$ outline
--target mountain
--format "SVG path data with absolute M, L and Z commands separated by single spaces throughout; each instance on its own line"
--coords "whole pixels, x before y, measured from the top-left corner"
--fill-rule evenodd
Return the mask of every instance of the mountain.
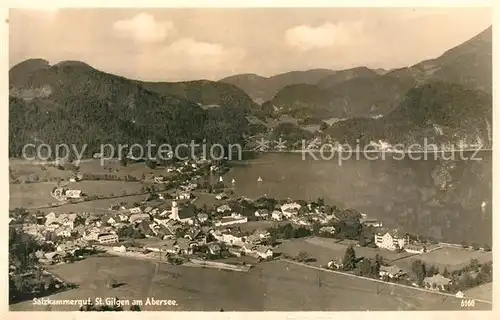
M 451 82 L 461 84 L 474 89 L 477 89 L 491 93 L 492 89 L 492 27 L 489 27 L 478 35 L 467 41 L 447 51 L 438 58 L 424 61 L 408 68 L 398 69 L 388 73 L 389 76 L 400 78 L 404 78 L 411 77 L 421 83 L 429 80 Z
M 439 145 L 452 144 L 465 147 L 479 142 L 487 146 L 491 146 L 492 98 L 490 94 L 480 90 L 471 89 L 459 84 L 439 81 L 432 81 L 418 86 L 409 90 L 400 105 L 384 117 L 378 119 L 364 118 L 354 118 L 336 123 L 326 130 L 326 134 L 330 135 L 334 140 L 354 146 L 358 143 L 365 145 L 371 142 L 385 141 L 393 145 L 398 144 L 408 145 L 413 144 L 424 145 L 425 141 Z
M 241 74 L 232 76 L 219 80 L 219 82 L 228 83 L 237 86 L 243 90 L 255 101 L 259 103 L 272 99 L 278 91 L 288 86 L 296 84 L 315 84 L 319 81 L 327 76 L 335 73 L 335 71 L 327 69 L 312 69 L 314 70 L 300 71 L 293 71 L 266 78 L 255 74 Z
M 293 116 L 321 117 L 325 119 L 329 117 L 370 117 L 388 114 L 392 110 L 401 103 L 403 98 L 408 90 L 428 82 L 439 81 L 455 83 L 471 89 L 477 89 L 490 93 L 492 89 L 492 32 L 491 27 L 475 37 L 462 44 L 447 51 L 436 59 L 423 61 L 411 67 L 394 70 L 386 73 L 378 72 L 365 68 L 358 68 L 335 72 L 316 83 L 317 89 L 310 87 L 297 93 L 292 93 L 292 89 L 297 87 L 285 87 L 278 92 L 274 98 L 264 103 L 263 108 L 269 112 L 274 112 L 273 116 L 279 116 L 285 114 Z M 293 94 L 293 98 L 287 97 Z
M 203 106 L 240 108 L 249 112 L 253 109 L 260 107 L 241 89 L 233 85 L 225 83 L 205 80 L 195 80 L 197 81 L 173 82 L 140 82 L 141 85 L 148 90 L 164 95 L 174 95 L 179 96 Z
M 28 60 L 15 66 L 10 70 L 9 121 L 9 150 L 11 155 L 19 155 L 24 144 L 33 142 L 35 137 L 39 140 L 52 145 L 64 143 L 80 145 L 87 144 L 87 154 L 98 152 L 101 144 L 105 143 L 120 144 L 131 144 L 136 143 L 145 145 L 149 139 L 154 143 L 189 143 L 193 140 L 223 143 L 240 142 L 247 127 L 244 108 L 225 106 L 225 101 L 232 99 L 220 94 L 222 107 L 204 110 L 193 100 L 205 100 L 207 96 L 216 95 L 213 90 L 209 95 L 203 94 L 205 85 L 199 87 L 200 96 L 191 97 L 193 91 L 197 93 L 196 84 L 192 84 L 190 93 L 157 92 L 149 90 L 137 81 L 99 71 L 82 62 L 67 61 L 51 66 L 41 60 Z

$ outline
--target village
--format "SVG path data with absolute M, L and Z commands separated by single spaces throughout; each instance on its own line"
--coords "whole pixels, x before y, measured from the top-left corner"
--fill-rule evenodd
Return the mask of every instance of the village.
M 324 203 L 323 199 L 312 201 L 286 199 L 280 200 L 264 196 L 255 200 L 235 195 L 229 185 L 235 182 L 224 183 L 222 174 L 216 174 L 216 183 L 210 183 L 200 178 L 207 174 L 213 175 L 220 168 L 209 161 L 200 160 L 183 162 L 168 168 L 169 172 L 176 171 L 178 175 L 168 178 L 159 175 L 150 177 L 151 183 L 159 188 L 147 187 L 152 191 L 140 202 L 129 203 L 118 198 L 105 212 L 52 212 L 29 211 L 11 212 L 10 228 L 29 235 L 43 248 L 35 252 L 37 263 L 44 269 L 57 264 L 73 263 L 96 254 L 103 254 L 162 263 L 245 272 L 257 264 L 279 259 L 380 280 L 454 294 L 458 297 L 464 297 L 464 289 L 487 282 L 481 270 L 492 260 L 478 261 L 473 259 L 457 270 L 451 270 L 424 263 L 417 258 L 438 250 L 456 250 L 488 253 L 492 248 L 452 247 L 447 249 L 437 242 L 384 228 L 382 223 L 352 209 L 344 209 Z M 50 195 L 59 201 L 82 200 L 86 190 L 54 187 Z M 74 185 L 90 175 L 76 174 L 69 179 Z M 465 281 L 463 268 L 477 277 L 471 280 L 470 274 Z M 16 274 L 16 265 L 10 264 L 10 274 Z M 318 245 L 311 249 L 300 245 Z M 437 259 L 436 265 L 447 264 Z

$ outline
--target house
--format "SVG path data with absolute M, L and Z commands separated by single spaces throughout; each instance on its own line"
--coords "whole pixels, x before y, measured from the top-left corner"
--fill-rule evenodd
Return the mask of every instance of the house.
M 187 200 L 191 199 L 191 193 L 186 191 L 181 191 L 177 193 L 176 198 L 178 200 Z
M 144 211 L 144 212 L 149 214 L 153 209 L 153 208 L 149 206 L 145 208 Z
M 392 266 L 380 266 L 379 273 L 380 277 L 388 276 L 390 279 L 399 278 L 405 274 L 405 272 L 400 268 L 394 265 L 390 265 Z
M 301 206 L 300 204 L 293 202 L 295 203 L 287 203 L 282 205 L 281 208 L 282 213 L 287 217 L 290 217 L 297 214 Z
M 427 289 L 440 290 L 446 290 L 448 286 L 452 283 L 452 280 L 443 276 L 440 274 L 436 274 L 435 276 L 429 277 L 424 278 L 424 285 Z
M 276 210 L 272 212 L 271 216 L 272 220 L 279 221 L 283 220 L 283 213 L 279 211 L 276 211 Z
M 328 262 L 327 267 L 330 269 L 342 269 L 343 267 L 343 262 L 342 258 L 338 257 L 334 260 L 332 260 Z
M 230 247 L 227 249 L 229 253 L 237 257 L 240 257 L 242 254 L 241 249 L 237 248 Z
M 426 250 L 426 249 L 423 245 L 415 244 L 409 244 L 404 247 L 404 250 L 409 253 L 420 254 L 425 252 Z
M 223 204 L 225 205 L 222 205 L 217 208 L 217 212 L 222 213 L 227 211 L 231 211 L 231 209 L 227 204 Z
M 254 235 L 258 236 L 260 239 L 265 240 L 270 238 L 270 234 L 267 230 L 263 229 L 258 229 L 254 231 Z
M 141 213 L 142 211 L 140 207 L 133 207 L 135 208 L 130 208 L 129 211 L 130 213 L 135 214 Z
M 45 253 L 45 258 L 46 262 L 51 263 L 57 263 L 61 261 L 65 255 L 64 253 L 60 252 L 54 252 L 56 251 L 52 252 Z
M 158 193 L 157 195 L 159 200 L 164 200 L 164 195 L 162 193 Z
M 126 247 L 123 245 L 119 246 L 118 248 L 118 246 L 114 246 L 113 249 L 113 251 L 123 253 L 127 251 Z
M 83 238 L 88 241 L 96 241 L 98 240 L 99 232 L 86 230 L 85 231 Z
M 149 214 L 143 213 L 139 213 L 137 214 L 132 214 L 128 219 L 130 223 L 132 223 L 141 222 L 145 220 L 149 220 L 150 218 Z
M 243 251 L 247 254 L 253 257 L 263 259 L 268 259 L 273 257 L 273 252 L 271 248 L 272 247 L 260 245 L 254 245 L 246 243 L 242 248 L 242 252 Z
M 377 228 L 381 227 L 383 226 L 382 222 L 380 222 L 377 220 L 375 219 L 363 218 L 359 220 L 361 223 L 367 226 L 371 226 Z
M 208 249 L 210 253 L 210 254 L 215 255 L 219 255 L 221 251 L 221 249 L 219 245 L 214 243 L 210 243 L 209 245 L 208 243 Z
M 465 296 L 465 294 L 461 291 L 459 291 L 454 295 L 458 298 L 464 298 Z
M 271 248 L 272 247 L 259 245 L 257 247 L 253 249 L 257 257 L 267 260 L 273 257 L 273 252 Z
M 335 228 L 332 226 L 324 226 L 319 229 L 319 231 L 320 233 L 325 234 L 329 234 L 333 235 L 335 232 Z
M 268 210 L 264 209 L 260 209 L 256 210 L 254 214 L 257 217 L 262 218 L 266 218 L 270 215 L 269 214 Z
M 377 247 L 386 249 L 394 251 L 394 250 L 403 249 L 408 243 L 408 237 L 403 237 L 399 236 L 396 232 L 391 233 L 387 232 L 383 234 L 378 233 L 374 235 L 374 240 L 375 244 Z
M 107 223 L 111 225 L 117 224 L 116 223 L 117 221 L 111 216 L 109 215 L 103 217 L 102 221 Z
M 200 223 L 206 222 L 208 219 L 208 214 L 202 212 L 197 215 L 197 218 Z
M 119 241 L 118 235 L 117 235 L 113 233 L 100 233 L 97 237 L 97 241 L 102 244 L 115 243 Z
M 229 217 L 224 217 L 219 220 L 220 221 L 215 222 L 215 226 L 217 227 L 222 226 L 227 226 L 231 225 L 240 224 L 248 222 L 248 218 L 246 217 L 237 218 Z
M 125 222 L 128 221 L 129 217 L 127 215 L 120 213 L 118 216 L 118 217 L 121 222 Z
M 82 195 L 82 191 L 80 190 L 66 190 L 65 195 L 68 198 L 74 198 L 72 199 L 80 198 Z
M 222 200 L 227 198 L 227 194 L 223 193 L 217 195 L 214 197 L 218 200 Z
M 154 178 L 154 182 L 160 184 L 164 183 L 165 181 L 164 182 L 164 177 L 162 176 L 155 176 Z
M 176 242 L 176 246 L 179 248 L 179 252 L 183 254 L 193 254 L 194 249 L 197 245 L 196 243 L 184 238 L 177 238 Z
M 146 237 L 150 237 L 154 235 L 154 233 L 150 226 L 150 221 L 147 220 L 143 220 L 139 223 L 138 228 Z
M 59 228 L 54 231 L 54 233 L 59 237 L 71 237 L 71 229 L 62 227 Z

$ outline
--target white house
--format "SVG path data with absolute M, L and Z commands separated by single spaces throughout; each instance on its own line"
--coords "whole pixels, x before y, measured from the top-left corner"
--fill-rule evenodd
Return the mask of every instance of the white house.
M 113 249 L 113 251 L 118 252 L 119 252 L 123 253 L 127 251 L 126 247 L 123 245 L 119 246 L 118 248 L 118 246 L 114 246 Z
M 191 197 L 191 193 L 189 192 L 179 192 L 176 197 L 177 200 L 189 200 Z
M 217 200 L 221 200 L 227 198 L 227 195 L 224 193 L 220 193 L 222 194 L 219 194 L 215 196 Z
M 133 214 L 141 213 L 142 211 L 140 207 L 133 207 L 135 208 L 131 208 L 130 207 L 129 212 Z
M 393 278 L 398 278 L 404 275 L 404 271 L 398 267 L 394 265 L 390 265 L 392 266 L 380 266 L 379 273 L 380 276 L 382 277 L 387 276 L 392 279 Z
M 392 235 L 391 233 L 387 232 L 384 234 L 375 234 L 374 239 L 375 244 L 379 247 L 382 248 L 394 251 L 395 250 L 399 249 L 403 249 L 408 243 L 408 238 L 406 237 L 401 237 L 396 234 Z
M 115 243 L 119 241 L 118 235 L 117 235 L 113 233 L 102 233 L 98 235 L 97 240 L 98 242 L 102 244 Z
M 451 284 L 452 280 L 441 275 L 442 274 L 438 274 L 431 277 L 428 277 L 424 278 L 424 285 L 427 289 L 440 290 L 446 290 L 446 287 Z
M 404 250 L 409 253 L 420 254 L 425 252 L 425 247 L 421 245 L 413 244 L 409 244 L 404 247 Z
M 66 190 L 65 195 L 68 198 L 80 198 L 82 194 L 82 191 L 80 190 Z
M 236 224 L 240 224 L 248 222 L 248 218 L 247 217 L 237 218 L 228 217 L 224 217 L 215 223 L 215 225 L 216 227 L 221 226 L 227 226 Z
M 295 203 L 290 203 L 284 204 L 281 206 L 281 210 L 283 213 L 283 214 L 287 213 L 289 214 L 293 214 L 297 213 L 301 206 L 300 204 L 293 202 Z
M 224 204 L 225 205 L 222 205 L 217 208 L 217 212 L 221 212 L 220 213 L 227 211 L 231 211 L 231 209 L 228 205 Z
M 283 220 L 283 213 L 279 211 L 276 211 L 276 210 L 272 212 L 271 216 L 272 220 L 280 221 Z

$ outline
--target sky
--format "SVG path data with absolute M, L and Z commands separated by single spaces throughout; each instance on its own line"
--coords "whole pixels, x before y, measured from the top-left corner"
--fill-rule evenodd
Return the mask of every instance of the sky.
M 136 9 L 99 8 L 95 9 L 11 9 L 9 16 L 9 62 L 11 67 L 28 58 L 42 58 L 53 64 L 65 60 L 77 60 L 85 62 L 97 69 L 135 79 L 155 81 L 177 81 L 197 79 L 219 80 L 224 77 L 241 73 L 255 73 L 265 77 L 289 71 L 322 68 L 338 70 L 361 66 L 389 69 L 413 65 L 423 60 L 436 58 L 447 50 L 471 38 L 492 24 L 491 8 L 336 8 L 198 8 L 182 9 L 178 8 Z

